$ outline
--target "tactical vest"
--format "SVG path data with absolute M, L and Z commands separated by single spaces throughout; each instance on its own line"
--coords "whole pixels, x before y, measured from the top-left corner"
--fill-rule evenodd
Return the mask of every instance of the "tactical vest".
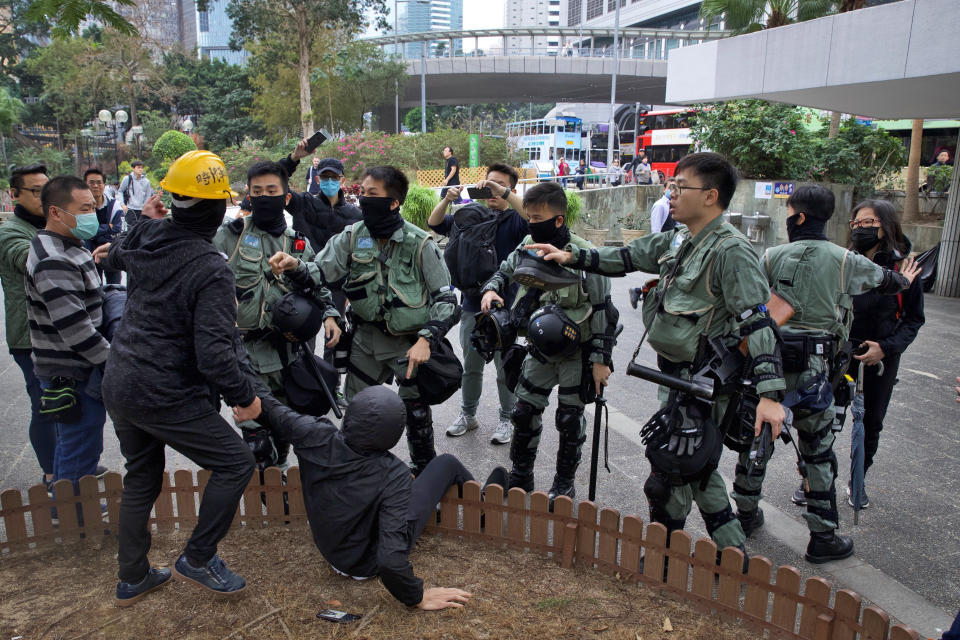
M 353 313 L 366 322 L 384 322 L 388 333 L 395 335 L 416 334 L 430 318 L 429 293 L 422 269 L 422 251 L 432 239 L 428 233 L 406 222 L 403 227 L 403 239 L 401 243 L 390 241 L 383 246 L 371 235 L 362 221 L 352 224 L 352 249 L 349 272 L 343 290 L 350 302 Z
M 840 342 L 846 341 L 852 319 L 852 297 L 847 291 L 845 271 L 849 251 L 828 241 L 818 240 L 800 240 L 768 249 L 765 254 L 764 265 L 771 288 L 794 307 L 795 313 L 783 328 L 788 331 L 795 330 L 807 333 L 826 333 L 839 338 Z
M 254 226 L 251 217 L 246 217 L 235 247 L 228 257 L 228 264 L 235 275 L 238 305 L 237 316 L 237 324 L 241 332 L 268 328 L 270 324 L 270 306 L 291 290 L 273 276 L 269 264 L 269 259 L 279 250 L 301 259 L 306 245 L 305 239 L 292 229 L 288 227 L 280 237 L 276 237 Z M 303 244 L 298 244 L 297 240 L 303 240 Z
M 589 322 L 593 310 L 586 287 L 586 282 L 581 275 L 579 284 L 566 287 L 558 290 L 545 292 L 540 298 L 538 305 L 532 308 L 531 312 L 536 309 L 549 304 L 555 304 L 561 307 L 570 319 L 579 326 L 581 333 L 581 341 L 585 342 L 593 338 Z M 571 233 L 570 238 L 570 244 L 578 248 L 589 249 L 594 247 L 590 242 Z M 520 286 L 514 299 L 514 308 L 528 291 L 528 287 Z M 528 235 L 520 244 L 524 245 L 533 243 L 532 237 Z M 521 328 L 521 333 L 525 333 L 525 325 Z
M 737 321 L 726 309 L 721 299 L 711 286 L 713 263 L 718 254 L 736 243 L 748 243 L 747 239 L 728 223 L 724 222 L 710 230 L 705 237 L 690 239 L 688 230 L 684 229 L 677 232 L 668 250 L 657 259 L 660 269 L 660 279 L 655 291 L 645 297 L 642 312 L 644 324 L 648 331 L 648 341 L 657 353 L 674 362 L 693 362 L 696 357 L 700 336 L 714 337 L 728 334 L 736 328 Z M 684 249 L 680 268 L 672 282 L 669 276 L 675 265 L 675 261 L 684 245 L 691 242 L 695 244 Z

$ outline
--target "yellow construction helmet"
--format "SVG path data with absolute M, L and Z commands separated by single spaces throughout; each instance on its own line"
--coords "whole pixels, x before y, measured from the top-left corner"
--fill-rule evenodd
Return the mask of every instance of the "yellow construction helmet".
M 160 185 L 165 191 L 187 197 L 206 199 L 226 199 L 237 196 L 230 188 L 228 174 L 224 163 L 220 157 L 210 151 L 202 150 L 193 150 L 182 155 L 171 164 Z

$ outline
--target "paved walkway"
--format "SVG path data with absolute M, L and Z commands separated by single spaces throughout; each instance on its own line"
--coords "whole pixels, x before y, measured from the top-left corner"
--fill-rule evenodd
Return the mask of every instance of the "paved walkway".
M 843 532 L 854 537 L 857 555 L 846 561 L 814 566 L 802 560 L 808 534 L 800 510 L 788 500 L 798 483 L 793 454 L 781 446 L 771 462 L 763 505 L 768 524 L 746 543 L 750 553 L 766 555 L 774 564 L 794 564 L 805 576 L 821 575 L 840 587 L 853 589 L 926 637 L 940 637 L 936 630 L 946 628 L 960 607 L 960 408 L 954 401 L 953 379 L 960 374 L 960 300 L 926 296 L 927 324 L 902 360 L 899 380 L 873 469 L 867 480 L 872 505 L 862 513 L 859 526 L 852 525 L 852 510 L 843 502 L 840 508 Z M 642 330 L 640 314 L 629 307 L 626 290 L 646 280 L 641 273 L 613 280 L 613 299 L 620 309 L 625 329 L 615 353 L 616 370 L 607 394 L 611 410 L 610 457 L 611 475 L 601 469 L 597 496 L 604 505 L 647 519 L 647 504 L 641 488 L 650 468 L 639 444 L 639 428 L 656 409 L 655 389 L 651 384 L 623 375 Z M 0 357 L 0 488 L 27 488 L 41 477 L 27 437 L 28 406 L 20 372 L 4 347 Z M 497 399 L 492 370 L 488 369 L 479 414 L 483 427 L 456 440 L 443 435 L 445 427 L 455 419 L 459 408 L 455 399 L 434 409 L 438 451 L 458 455 L 481 480 L 494 465 L 508 465 L 509 446 L 492 446 L 489 440 L 497 421 Z M 556 396 L 545 414 L 545 429 L 536 469 L 538 490 L 550 488 L 557 444 L 553 418 Z M 843 487 L 849 476 L 849 427 L 839 436 L 837 448 L 840 467 L 838 486 Z M 119 470 L 123 462 L 109 424 L 106 429 L 104 463 Z M 699 515 L 694 511 L 687 524 L 695 538 L 706 534 Z M 193 467 L 191 463 L 168 449 L 168 469 Z M 727 451 L 721 463 L 722 472 L 731 483 L 735 458 Z M 578 475 L 578 488 L 585 499 L 589 464 L 583 464 Z M 652 366 L 653 352 L 645 346 L 638 360 Z M 398 446 L 396 453 L 406 458 L 405 445 Z M 458 330 L 453 329 L 449 337 L 455 343 Z

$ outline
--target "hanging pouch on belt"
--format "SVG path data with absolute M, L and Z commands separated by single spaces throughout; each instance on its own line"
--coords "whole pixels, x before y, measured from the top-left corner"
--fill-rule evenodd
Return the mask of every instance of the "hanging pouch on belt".
M 79 395 L 76 381 L 70 378 L 55 377 L 50 380 L 50 386 L 42 390 L 40 413 L 46 417 L 61 423 L 75 423 L 80 421 L 82 414 Z

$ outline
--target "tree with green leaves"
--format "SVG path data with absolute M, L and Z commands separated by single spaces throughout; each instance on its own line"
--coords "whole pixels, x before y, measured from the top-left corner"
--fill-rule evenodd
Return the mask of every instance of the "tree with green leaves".
M 22 101 L 10 95 L 6 88 L 0 88 L 0 157 L 2 157 L 4 170 L 9 164 L 6 152 L 6 140 L 5 136 L 10 134 L 14 128 L 21 120 L 22 115 L 25 110 L 25 106 Z
M 716 19 L 724 18 L 726 28 L 737 33 L 749 33 L 768 28 L 773 28 L 817 18 L 833 13 L 835 3 L 830 0 L 703 0 L 699 16 L 709 23 Z
M 290 48 L 288 44 L 292 39 L 295 48 L 299 95 L 301 128 L 304 136 L 312 135 L 315 120 L 312 106 L 311 79 L 313 46 L 320 30 L 340 30 L 349 34 L 358 34 L 366 25 L 366 16 L 370 13 L 377 15 L 379 24 L 385 24 L 382 16 L 385 10 L 385 0 L 230 0 L 227 12 L 233 23 L 231 46 L 239 48 L 249 43 L 265 40 Z M 202 9 L 206 3 L 201 1 L 197 7 Z
M 374 107 L 385 102 L 406 80 L 406 65 L 387 56 L 381 48 L 366 42 L 354 40 L 337 52 L 336 76 L 345 81 L 350 91 L 357 97 L 359 107 L 357 115 L 358 128 L 362 129 L 364 115 Z
M 79 34 L 80 24 L 89 19 L 106 25 L 120 33 L 132 36 L 137 34 L 137 28 L 113 7 L 137 7 L 136 0 L 59 0 L 32 0 L 24 15 L 27 20 L 34 23 L 48 22 L 52 25 L 51 33 L 55 38 L 66 39 Z
M 18 63 L 27 56 L 37 46 L 36 42 L 49 35 L 49 26 L 44 22 L 30 22 L 24 16 L 30 4 L 29 0 L 6 0 L 0 10 L 0 76 L 12 89 L 16 84 L 15 79 L 11 77 L 16 75 L 14 70 Z

